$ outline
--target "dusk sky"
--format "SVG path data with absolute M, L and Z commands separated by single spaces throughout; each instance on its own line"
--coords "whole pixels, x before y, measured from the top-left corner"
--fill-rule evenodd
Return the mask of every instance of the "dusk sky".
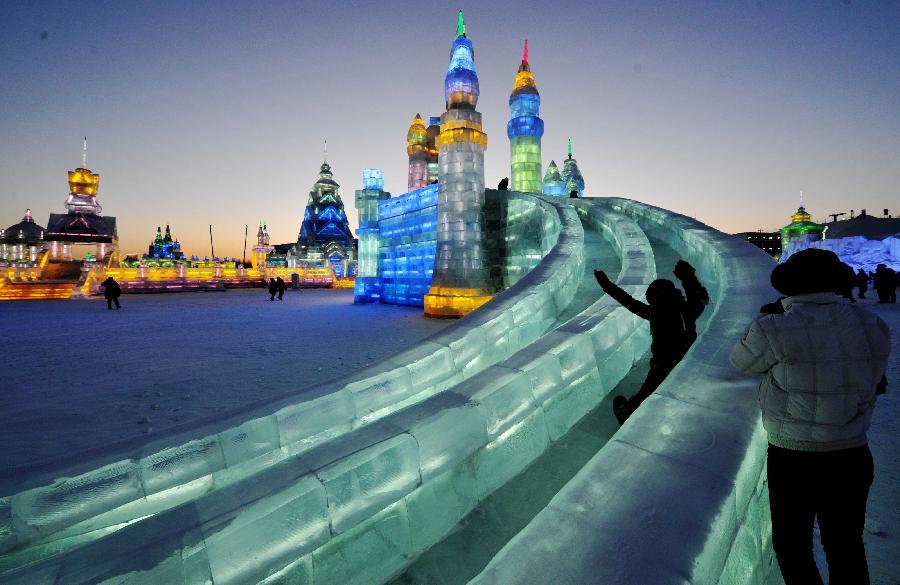
M 779 228 L 796 209 L 801 188 L 814 220 L 851 209 L 900 214 L 900 2 L 850 1 L 773 2 L 423 2 L 3 2 L 4 32 L 0 40 L 4 82 L 0 91 L 0 172 L 3 176 L 0 226 L 18 222 L 27 206 L 42 226 L 50 213 L 65 212 L 66 171 L 81 165 L 82 136 L 89 137 L 88 167 L 101 175 L 99 198 L 104 215 L 117 216 L 121 250 L 126 253 L 144 253 L 158 225 L 170 224 L 187 254 L 209 254 L 208 225 L 214 224 L 217 255 L 240 256 L 245 223 L 252 243 L 258 221 L 266 220 L 274 243 L 294 242 L 328 139 L 328 156 L 355 233 L 354 194 L 366 166 L 385 170 L 386 189 L 396 195 L 406 192 L 406 132 L 415 113 L 428 117 L 443 112 L 443 82 L 460 7 L 474 46 L 481 91 L 478 104 L 490 142 L 485 157 L 488 187 L 509 175 L 508 100 L 525 38 L 529 41 L 529 60 L 542 98 L 543 164 L 562 161 L 569 136 L 590 196 L 625 196 L 687 214 L 727 232 Z

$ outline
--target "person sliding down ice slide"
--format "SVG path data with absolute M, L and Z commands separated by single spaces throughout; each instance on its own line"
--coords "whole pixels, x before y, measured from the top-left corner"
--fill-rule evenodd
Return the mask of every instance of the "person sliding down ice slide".
M 650 370 L 639 391 L 629 399 L 620 395 L 615 397 L 613 403 L 614 414 L 621 425 L 662 382 L 683 357 L 697 337 L 695 323 L 709 302 L 709 294 L 696 277 L 695 270 L 688 262 L 680 260 L 676 263 L 673 273 L 681 282 L 685 295 L 669 279 L 657 279 L 648 286 L 646 293 L 647 303 L 639 301 L 613 283 L 603 271 L 594 270 L 595 276 L 603 291 L 640 318 L 649 320 L 651 335 L 651 351 Z

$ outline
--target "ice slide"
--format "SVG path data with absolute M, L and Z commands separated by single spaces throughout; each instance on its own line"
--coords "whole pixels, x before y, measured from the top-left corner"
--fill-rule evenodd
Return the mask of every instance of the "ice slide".
M 532 211 L 519 215 L 527 230 L 539 225 L 546 255 L 538 266 L 484 308 L 430 339 L 424 346 L 396 355 L 389 363 L 320 389 L 315 397 L 300 403 L 276 403 L 146 445 L 121 445 L 69 469 L 31 469 L 27 480 L 4 479 L 0 508 L 4 583 L 376 583 L 388 580 L 446 535 L 485 496 L 514 478 L 608 392 L 648 348 L 648 332 L 630 314 L 603 298 L 557 328 L 550 329 L 570 302 L 585 267 L 582 222 L 606 235 L 622 259 L 618 283 L 638 296 L 657 274 L 646 234 L 662 239 L 697 266 L 703 279 L 714 282 L 714 314 L 688 358 L 641 416 L 636 416 L 486 568 L 482 582 L 527 582 L 524 555 L 549 571 L 546 582 L 578 582 L 598 564 L 616 579 L 628 577 L 623 549 L 637 555 L 652 547 L 638 528 L 632 541 L 616 520 L 627 502 L 671 530 L 675 547 L 656 541 L 667 552 L 657 566 L 670 574 L 646 582 L 683 582 L 686 574 L 711 583 L 746 559 L 749 544 L 755 544 L 762 565 L 768 549 L 760 512 L 761 439 L 746 381 L 721 362 L 743 323 L 771 293 L 764 287 L 771 260 L 753 247 L 679 215 L 625 200 L 554 201 L 516 194 Z M 618 504 L 596 512 L 596 523 L 569 521 L 567 536 L 589 553 L 572 557 L 564 537 L 535 547 L 528 536 L 553 534 L 542 525 L 564 497 L 588 510 L 600 500 L 599 493 Z M 678 535 L 678 511 L 670 511 L 672 496 L 704 480 L 690 464 L 671 470 L 677 458 L 666 450 L 699 457 L 713 479 L 682 511 L 705 529 Z M 662 442 L 647 447 L 626 441 L 636 427 L 650 425 Z M 660 455 L 644 465 L 622 464 L 622 444 L 635 449 L 630 459 Z M 615 467 L 597 463 L 612 456 Z M 652 489 L 658 485 L 667 493 L 664 499 Z M 690 420 L 693 426 L 669 423 Z

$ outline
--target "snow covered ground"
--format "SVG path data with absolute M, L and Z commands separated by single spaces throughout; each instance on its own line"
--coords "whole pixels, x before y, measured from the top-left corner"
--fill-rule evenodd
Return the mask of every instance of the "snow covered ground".
M 0 443 L 4 455 L 0 473 L 15 466 L 75 455 L 80 451 L 238 410 L 256 402 L 296 393 L 376 362 L 446 327 L 451 321 L 424 318 L 420 308 L 352 304 L 353 290 L 289 290 L 283 301 L 270 302 L 263 289 L 218 292 L 122 296 L 122 311 L 108 311 L 103 301 L 36 301 L 0 303 L 0 315 L 4 344 L 0 386 Z

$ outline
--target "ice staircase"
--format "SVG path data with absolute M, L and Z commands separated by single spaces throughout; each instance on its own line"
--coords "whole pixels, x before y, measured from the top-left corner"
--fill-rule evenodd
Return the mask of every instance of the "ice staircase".
M 712 314 L 687 358 L 643 407 L 473 581 L 479 583 L 757 583 L 768 573 L 771 559 L 762 496 L 762 437 L 753 403 L 752 381 L 736 374 L 724 360 L 745 322 L 770 295 L 767 284 L 772 260 L 752 246 L 680 215 L 624 199 L 555 200 L 510 192 L 530 209 L 521 225 L 549 242 L 539 266 L 480 310 L 387 362 L 322 387 L 307 401 L 282 400 L 143 443 L 119 444 L 67 461 L 37 465 L 0 479 L 0 581 L 11 583 L 383 583 L 445 537 L 482 500 L 514 478 L 604 398 L 648 348 L 648 331 L 629 313 L 604 296 L 561 325 L 550 329 L 571 301 L 584 271 L 583 223 L 604 235 L 622 259 L 617 282 L 638 297 L 657 274 L 647 234 L 662 240 L 695 265 L 713 295 Z M 755 559 L 752 571 L 742 570 L 748 558 Z M 516 226 L 507 226 L 514 242 Z

